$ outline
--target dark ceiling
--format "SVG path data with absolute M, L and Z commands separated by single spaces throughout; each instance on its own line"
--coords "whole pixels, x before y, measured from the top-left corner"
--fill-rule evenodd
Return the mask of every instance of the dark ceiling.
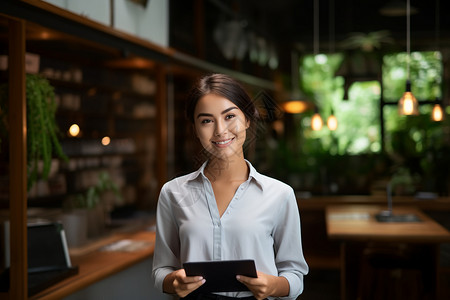
M 317 49 L 322 53 L 341 49 L 342 43 L 351 33 L 358 32 L 366 33 L 387 30 L 393 42 L 384 46 L 384 51 L 404 51 L 406 38 L 406 15 L 396 16 L 385 16 L 380 13 L 380 9 L 393 2 L 400 2 L 400 7 L 406 10 L 406 0 L 317 0 L 319 9 L 314 13 L 314 0 L 193 0 L 189 1 L 170 1 L 170 45 L 175 48 L 220 64 L 227 64 L 222 52 L 226 45 L 215 40 L 214 35 L 220 23 L 238 20 L 245 31 L 250 31 L 265 39 L 268 44 L 275 45 L 281 66 L 289 66 L 290 52 L 295 49 L 302 53 L 312 53 Z M 450 47 L 450 19 L 446 16 L 450 8 L 450 1 L 444 0 L 411 0 L 411 9 L 417 11 L 411 14 L 410 20 L 411 34 L 411 51 L 435 49 L 442 46 Z M 319 21 L 314 32 L 314 20 Z M 203 44 L 198 42 L 203 39 Z
M 380 13 L 380 9 L 393 2 L 403 4 L 402 8 L 406 8 L 406 0 L 318 0 L 319 35 L 321 42 L 328 43 L 330 34 L 334 34 L 337 43 L 347 37 L 350 32 L 370 32 L 384 30 L 389 30 L 394 38 L 405 39 L 406 31 L 406 16 L 385 16 Z M 314 33 L 314 0 L 281 0 L 277 1 L 269 0 L 243 0 L 237 1 L 242 10 L 242 16 L 249 16 L 254 25 L 260 28 L 273 38 L 282 43 L 303 44 L 307 49 L 311 49 Z M 429 1 L 417 0 L 411 0 L 411 8 L 416 9 L 416 13 L 411 15 L 411 43 L 420 42 L 417 40 L 433 39 L 437 28 L 440 35 L 446 34 L 448 39 L 450 20 L 447 16 L 450 6 L 449 0 L 433 0 Z M 435 11 L 438 5 L 440 9 L 438 15 Z M 233 3 L 233 1 L 222 1 L 226 3 Z

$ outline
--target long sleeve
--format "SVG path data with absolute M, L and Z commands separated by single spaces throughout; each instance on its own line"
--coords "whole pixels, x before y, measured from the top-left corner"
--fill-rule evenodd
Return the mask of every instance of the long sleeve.
M 181 267 L 179 256 L 179 247 L 178 228 L 173 216 L 165 186 L 164 186 L 161 191 L 158 202 L 156 221 L 156 235 L 155 248 L 153 260 L 153 276 L 155 280 L 155 287 L 161 291 L 163 291 L 163 283 L 164 279 L 168 274 Z
M 286 299 L 296 299 L 302 292 L 304 287 L 303 282 L 303 276 L 308 273 L 308 267 L 303 255 L 301 236 L 301 231 L 300 218 L 295 196 L 293 191 L 290 189 L 283 194 L 282 199 L 285 202 L 280 205 L 280 210 L 277 214 L 278 220 L 273 232 L 274 238 L 275 262 L 280 276 L 284 277 L 288 280 L 290 287 L 290 292 Z

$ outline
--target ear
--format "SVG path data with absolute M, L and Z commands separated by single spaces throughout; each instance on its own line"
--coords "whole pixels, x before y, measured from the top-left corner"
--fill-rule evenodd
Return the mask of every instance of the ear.
M 250 120 L 246 119 L 246 127 L 244 128 L 248 129 L 250 126 Z

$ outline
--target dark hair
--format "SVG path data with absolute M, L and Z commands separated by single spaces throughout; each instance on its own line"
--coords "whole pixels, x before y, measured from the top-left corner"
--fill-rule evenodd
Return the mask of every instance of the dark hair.
M 248 94 L 239 82 L 227 75 L 221 74 L 211 74 L 200 79 L 191 91 L 187 99 L 186 108 L 186 118 L 194 125 L 194 111 L 199 99 L 208 94 L 213 94 L 221 96 L 232 102 L 241 110 L 252 125 L 259 119 L 259 114 L 255 105 Z

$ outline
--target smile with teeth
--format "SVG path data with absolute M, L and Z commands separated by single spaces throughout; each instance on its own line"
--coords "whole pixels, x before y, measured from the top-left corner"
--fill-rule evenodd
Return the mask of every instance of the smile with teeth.
M 213 144 L 220 145 L 225 145 L 231 142 L 234 138 L 230 138 L 230 139 L 219 141 L 212 141 Z

